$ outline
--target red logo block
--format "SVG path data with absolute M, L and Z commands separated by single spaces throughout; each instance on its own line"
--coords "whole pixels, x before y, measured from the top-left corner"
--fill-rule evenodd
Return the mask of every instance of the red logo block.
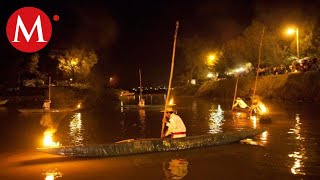
M 52 31 L 52 26 L 49 18 L 44 12 L 37 8 L 31 7 L 25 7 L 19 9 L 12 14 L 8 20 L 6 28 L 6 31 L 9 42 L 17 49 L 23 52 L 33 53 L 40 50 L 45 47 L 48 43 L 51 37 Z

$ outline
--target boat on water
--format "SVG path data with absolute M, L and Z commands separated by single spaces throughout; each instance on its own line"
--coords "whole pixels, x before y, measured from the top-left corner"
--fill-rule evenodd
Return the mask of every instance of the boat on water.
M 127 109 L 163 109 L 164 105 L 146 105 L 142 106 L 138 105 L 133 105 L 134 104 L 130 105 L 123 105 L 120 107 Z
M 8 99 L 2 99 L 4 100 L 0 100 L 0 105 L 5 105 L 8 101 Z
M 23 113 L 46 113 L 63 112 L 73 112 L 81 109 L 81 103 L 79 103 L 76 107 L 66 108 L 58 108 L 54 109 L 50 107 L 51 101 L 51 77 L 49 77 L 48 90 L 48 100 L 45 101 L 42 108 L 30 108 L 18 109 L 18 112 Z
M 260 134 L 266 130 L 263 129 L 242 129 L 244 130 L 237 131 L 223 132 L 214 134 L 210 134 L 195 136 L 190 136 L 182 138 L 158 138 L 136 139 L 131 139 L 120 141 L 115 143 L 103 144 L 80 146 L 67 146 L 48 148 L 37 148 L 38 151 L 51 154 L 78 157 L 106 157 L 128 155 L 148 153 L 157 152 L 161 152 L 182 150 L 194 148 L 199 148 L 233 143 L 238 142 L 244 139 L 250 138 Z
M 49 110 L 41 108 L 42 109 L 38 108 L 33 108 L 35 109 L 18 109 L 19 112 L 24 113 L 44 113 L 49 112 L 47 113 L 51 112 L 49 113 L 60 112 L 73 112 L 79 110 L 79 108 L 69 108 L 53 109 L 49 109 Z
M 120 95 L 121 97 L 126 96 L 133 96 L 136 94 L 133 92 L 125 91 L 121 91 Z

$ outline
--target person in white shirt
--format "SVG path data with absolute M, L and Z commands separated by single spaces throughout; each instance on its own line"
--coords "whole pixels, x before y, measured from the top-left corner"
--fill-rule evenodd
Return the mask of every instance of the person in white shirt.
M 168 107 L 166 111 L 165 117 L 167 117 L 162 121 L 165 123 L 168 128 L 166 131 L 162 136 L 163 137 L 165 137 L 171 135 L 171 138 L 177 138 L 186 137 L 186 128 L 183 121 L 182 120 L 178 115 L 173 113 L 174 112 L 172 108 L 170 107 Z
M 235 102 L 233 106 L 233 108 L 238 107 L 243 109 L 247 108 L 251 108 L 239 97 L 238 97 Z

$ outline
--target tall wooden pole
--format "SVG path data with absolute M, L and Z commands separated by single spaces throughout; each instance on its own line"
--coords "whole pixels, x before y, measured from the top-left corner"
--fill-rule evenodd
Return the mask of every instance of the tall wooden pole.
M 142 84 L 141 75 L 141 71 L 139 68 L 139 73 L 140 87 L 140 96 L 139 100 L 143 99 L 142 98 Z
M 236 99 L 237 90 L 238 84 L 238 80 L 239 78 L 237 74 L 237 76 L 235 88 L 234 96 L 232 104 L 232 111 L 234 109 L 233 105 Z
M 169 101 L 171 88 L 172 76 L 173 76 L 174 64 L 175 53 L 176 43 L 177 36 L 179 25 L 179 21 L 176 22 L 176 27 L 174 37 L 173 49 L 172 56 L 171 68 L 170 75 L 169 84 L 168 86 L 166 99 L 164 112 L 163 117 L 163 121 L 166 117 L 166 113 L 167 107 Z M 164 122 L 162 121 L 161 137 L 163 136 L 164 126 Z
M 51 98 L 51 77 L 49 77 L 48 91 L 48 99 L 50 102 Z
M 260 41 L 259 51 L 258 58 L 258 63 L 256 76 L 255 81 L 253 93 L 251 100 L 251 106 L 252 106 L 254 99 L 254 98 L 256 91 L 258 77 L 259 73 L 261 58 L 262 42 L 263 42 L 264 30 L 265 28 L 263 27 L 262 33 Z M 252 108 L 250 111 L 250 117 L 252 114 Z

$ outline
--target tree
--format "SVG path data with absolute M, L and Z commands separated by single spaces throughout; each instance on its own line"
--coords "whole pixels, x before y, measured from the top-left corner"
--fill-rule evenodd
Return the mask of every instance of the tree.
M 176 63 L 179 65 L 184 65 L 183 72 L 180 73 L 180 80 L 184 79 L 184 81 L 191 81 L 191 79 L 196 78 L 203 78 L 203 73 L 200 72 L 202 72 L 207 68 L 206 64 L 207 56 L 210 51 L 210 44 L 206 40 L 202 39 L 198 36 L 192 36 L 194 37 L 186 38 L 182 39 L 180 44 L 178 44 L 178 47 L 181 48 L 182 53 L 182 57 L 180 62 Z
M 66 77 L 71 78 L 74 80 L 72 81 L 79 80 L 84 80 L 88 75 L 91 71 L 92 67 L 97 63 L 97 57 L 96 53 L 92 50 L 83 49 L 75 48 L 71 48 L 73 49 L 69 49 L 60 51 L 53 51 L 50 53 L 50 57 L 59 61 L 58 68 L 63 72 Z

